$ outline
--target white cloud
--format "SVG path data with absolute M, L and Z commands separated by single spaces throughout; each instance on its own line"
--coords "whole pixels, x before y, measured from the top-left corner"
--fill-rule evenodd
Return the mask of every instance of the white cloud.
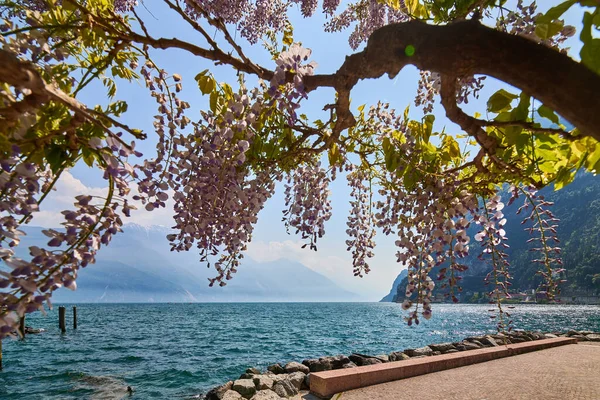
M 258 262 L 268 262 L 283 259 L 295 261 L 325 276 L 344 288 L 360 295 L 366 300 L 377 301 L 389 292 L 392 282 L 403 267 L 396 262 L 394 253 L 395 245 L 388 243 L 383 244 L 374 258 L 369 260 L 372 271 L 362 278 L 355 277 L 353 273 L 351 252 L 346 251 L 344 244 L 340 238 L 330 237 L 322 241 L 317 252 L 301 247 L 305 242 L 298 240 L 272 241 L 259 240 L 250 242 L 245 254 L 250 258 Z
M 296 261 L 320 273 L 327 275 L 338 272 L 341 267 L 348 265 L 349 260 L 333 255 L 329 255 L 320 250 L 316 252 L 306 248 L 302 248 L 305 242 L 299 241 L 285 240 L 287 241 L 272 241 L 268 242 L 260 241 L 254 241 L 249 243 L 246 253 L 249 257 L 259 262 L 268 262 L 283 259 L 288 259 Z
M 98 187 L 88 186 L 83 182 L 75 177 L 69 172 L 64 172 L 56 184 L 54 189 L 42 203 L 40 207 L 41 211 L 34 214 L 34 217 L 30 225 L 46 227 L 58 227 L 64 220 L 61 211 L 74 208 L 75 197 L 81 194 L 104 197 L 107 192 L 107 187 Z M 169 198 L 166 208 L 157 209 L 151 212 L 146 211 L 140 203 L 132 202 L 139 210 L 132 210 L 130 218 L 123 217 L 123 223 L 135 223 L 144 226 L 158 225 L 173 226 L 173 201 Z

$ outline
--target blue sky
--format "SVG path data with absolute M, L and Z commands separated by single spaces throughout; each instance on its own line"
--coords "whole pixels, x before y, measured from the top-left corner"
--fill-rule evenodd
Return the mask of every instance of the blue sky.
M 284 207 L 281 189 L 260 214 L 248 255 L 258 261 L 269 261 L 282 258 L 293 259 L 325 275 L 343 287 L 361 295 L 366 300 L 377 301 L 388 292 L 394 278 L 405 267 L 396 263 L 394 237 L 385 237 L 378 231 L 376 255 L 371 261 L 372 273 L 361 279 L 353 276 L 350 253 L 346 252 L 346 219 L 348 211 L 349 190 L 344 177 L 340 176 L 331 186 L 331 197 L 333 205 L 333 216 L 326 226 L 327 236 L 321 240 L 318 252 L 302 249 L 300 238 L 286 233 L 281 220 L 281 212 Z M 325 18 L 319 11 L 311 19 L 304 19 L 295 10 L 291 15 L 294 28 L 294 39 L 312 50 L 312 59 L 318 63 L 317 73 L 334 73 L 343 62 L 345 56 L 353 53 L 347 42 L 349 31 L 333 34 L 324 32 L 322 28 Z M 214 67 L 211 63 L 178 50 L 152 52 L 156 63 L 170 73 L 179 73 L 183 78 L 184 89 L 180 97 L 192 104 L 187 115 L 193 120 L 199 118 L 199 110 L 207 108 L 207 98 L 202 96 L 193 79 L 198 72 L 208 68 L 216 75 L 218 81 L 236 82 L 236 72 L 226 67 Z M 393 81 L 385 78 L 360 82 L 352 92 L 353 106 L 376 104 L 378 100 L 389 102 L 394 107 L 402 111 L 410 103 L 412 117 L 419 118 L 423 115 L 413 104 L 419 76 L 414 66 L 404 69 Z M 106 185 L 99 172 L 79 164 L 59 182 L 57 192 L 47 199 L 39 216 L 33 220 L 32 225 L 55 226 L 60 222 L 59 211 L 72 207 L 73 196 L 83 193 L 102 194 Z M 128 125 L 143 129 L 149 133 L 149 140 L 138 144 L 138 149 L 148 157 L 153 157 L 155 141 L 153 137 L 152 119 L 157 107 L 141 83 L 127 84 L 123 83 L 118 87 L 117 98 L 129 102 L 129 110 L 123 119 Z M 187 24 L 161 2 L 146 1 L 145 6 L 137 9 L 153 37 L 176 37 L 183 40 L 202 43 L 200 35 L 189 28 Z M 301 112 L 314 119 L 324 116 L 322 110 L 323 106 L 334 101 L 334 90 L 320 89 L 311 93 Z M 133 213 L 130 221 L 144 225 L 172 225 L 170 210 L 160 210 L 149 213 L 141 209 Z M 273 68 L 274 64 L 266 50 L 260 45 L 251 46 L 244 40 L 240 40 L 247 55 L 262 66 Z M 480 101 L 472 101 L 464 108 L 468 113 L 485 112 L 485 99 L 501 86 L 488 77 Z M 435 110 L 437 131 L 445 127 L 447 132 L 459 132 L 458 128 L 445 119 L 442 108 L 438 106 Z M 106 101 L 97 95 L 100 87 L 91 87 L 80 99 L 91 106 Z M 567 15 L 567 21 L 579 28 L 581 14 L 574 10 Z M 538 3 L 541 12 L 562 1 L 544 1 Z M 573 39 L 571 55 L 579 52 L 578 41 Z

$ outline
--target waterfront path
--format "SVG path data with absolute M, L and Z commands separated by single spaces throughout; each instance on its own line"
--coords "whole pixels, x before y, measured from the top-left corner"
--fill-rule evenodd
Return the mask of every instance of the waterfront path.
M 580 400 L 600 400 L 600 342 L 581 342 L 577 344 L 567 345 L 515 356 L 433 373 L 344 392 L 339 400 L 399 400 L 421 398 L 432 400 L 532 400 L 536 399 L 553 400 L 575 399 Z M 314 397 L 302 396 L 303 400 Z

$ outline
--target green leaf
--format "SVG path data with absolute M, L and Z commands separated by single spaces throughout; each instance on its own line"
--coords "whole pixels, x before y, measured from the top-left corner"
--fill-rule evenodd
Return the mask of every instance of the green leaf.
M 583 45 L 580 51 L 581 62 L 593 71 L 600 74 L 600 39 L 594 38 L 592 34 L 592 26 L 596 16 L 600 13 L 597 9 L 594 14 L 587 12 L 584 14 L 583 23 L 583 27 L 580 34 L 580 38 L 583 43 Z
M 569 0 L 549 9 L 545 14 L 541 15 L 536 19 L 536 23 L 549 23 L 561 17 L 570 7 L 577 2 L 573 0 Z
M 423 119 L 423 139 L 425 143 L 428 143 L 433 129 L 433 124 L 435 120 L 435 116 L 432 114 L 427 114 Z
M 340 158 L 340 154 L 338 145 L 335 142 L 331 147 L 328 152 L 329 165 L 332 166 L 336 165 Z
M 392 146 L 391 145 L 390 139 L 388 137 L 384 137 L 382 141 L 382 147 L 385 154 L 386 154 L 389 152 L 390 152 Z
M 410 171 L 407 171 L 403 177 L 403 184 L 407 191 L 412 191 L 416 186 L 418 179 L 417 175 L 414 169 Z
M 93 167 L 94 166 L 95 156 L 88 148 L 84 147 L 82 149 L 82 156 L 83 160 L 89 167 Z
M 395 150 L 392 149 L 391 151 L 385 154 L 385 158 L 386 168 L 389 172 L 392 172 L 396 170 L 398 166 L 398 157 L 395 151 Z
M 596 173 L 600 172 L 600 146 L 596 146 L 596 149 L 589 155 L 585 161 L 585 166 L 587 170 Z
M 451 158 L 455 158 L 460 157 L 460 150 L 458 142 L 451 136 L 445 136 L 443 141 L 443 145 L 444 149 L 446 149 Z
M 530 96 L 525 93 L 526 92 L 522 92 L 519 96 L 519 104 L 510 112 L 511 120 L 526 120 L 529 114 L 530 100 Z
M 202 77 L 206 75 L 209 71 L 210 70 L 206 69 L 202 71 L 196 75 L 194 79 L 197 81 Z
M 210 108 L 213 113 L 218 114 L 221 108 L 221 100 L 222 100 L 217 91 L 212 91 L 210 94 L 210 98 L 209 102 Z
M 581 59 L 582 63 L 596 73 L 600 74 L 600 39 L 593 39 L 585 44 L 582 48 L 580 52 Z
M 498 112 L 509 110 L 511 102 L 518 97 L 518 96 L 508 92 L 504 89 L 500 89 L 500 90 L 493 94 L 489 99 L 487 103 L 488 110 L 489 112 L 500 113 Z
M 48 164 L 53 173 L 57 173 L 59 171 L 67 157 L 67 153 L 59 146 L 54 146 L 46 151 L 45 157 Z
M 564 25 L 564 21 L 553 21 L 555 22 L 541 23 L 536 24 L 535 33 L 540 39 L 545 40 L 551 38 L 557 34 L 563 29 Z
M 212 77 L 207 75 L 203 75 L 197 80 L 199 88 L 203 94 L 207 94 L 211 93 L 215 90 L 216 86 L 216 82 Z
M 543 105 L 539 107 L 537 111 L 540 116 L 549 120 L 556 124 L 559 124 L 559 118 L 555 113 L 554 111 L 547 107 Z
M 283 40 L 282 41 L 284 45 L 291 46 L 293 43 L 293 27 L 291 24 L 287 24 L 284 30 Z
M 559 190 L 565 186 L 572 182 L 575 177 L 575 172 L 571 172 L 568 168 L 562 167 L 559 171 L 556 177 L 556 179 L 554 183 L 554 188 L 555 190 Z

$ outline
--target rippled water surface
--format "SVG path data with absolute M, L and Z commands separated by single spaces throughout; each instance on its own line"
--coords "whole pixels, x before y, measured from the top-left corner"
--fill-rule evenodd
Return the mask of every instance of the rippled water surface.
M 193 398 L 211 387 L 238 376 L 249 366 L 265 367 L 272 362 L 300 361 L 306 358 L 355 352 L 378 354 L 439 342 L 458 340 L 468 336 L 494 330 L 487 316 L 488 305 L 436 305 L 433 318 L 417 327 L 407 327 L 402 318 L 403 312 L 397 303 L 212 303 L 206 304 L 78 304 L 78 329 L 62 335 L 58 329 L 57 307 L 45 317 L 38 313 L 27 318 L 27 325 L 48 330 L 40 335 L 28 335 L 25 341 L 3 340 L 3 370 L 0 374 L 0 399 L 118 399 L 124 397 L 127 384 L 136 390 L 133 398 L 144 399 Z M 514 328 L 542 330 L 588 329 L 600 331 L 600 306 L 565 306 L 519 305 L 513 312 Z M 67 318 L 70 323 L 71 308 L 67 306 Z

